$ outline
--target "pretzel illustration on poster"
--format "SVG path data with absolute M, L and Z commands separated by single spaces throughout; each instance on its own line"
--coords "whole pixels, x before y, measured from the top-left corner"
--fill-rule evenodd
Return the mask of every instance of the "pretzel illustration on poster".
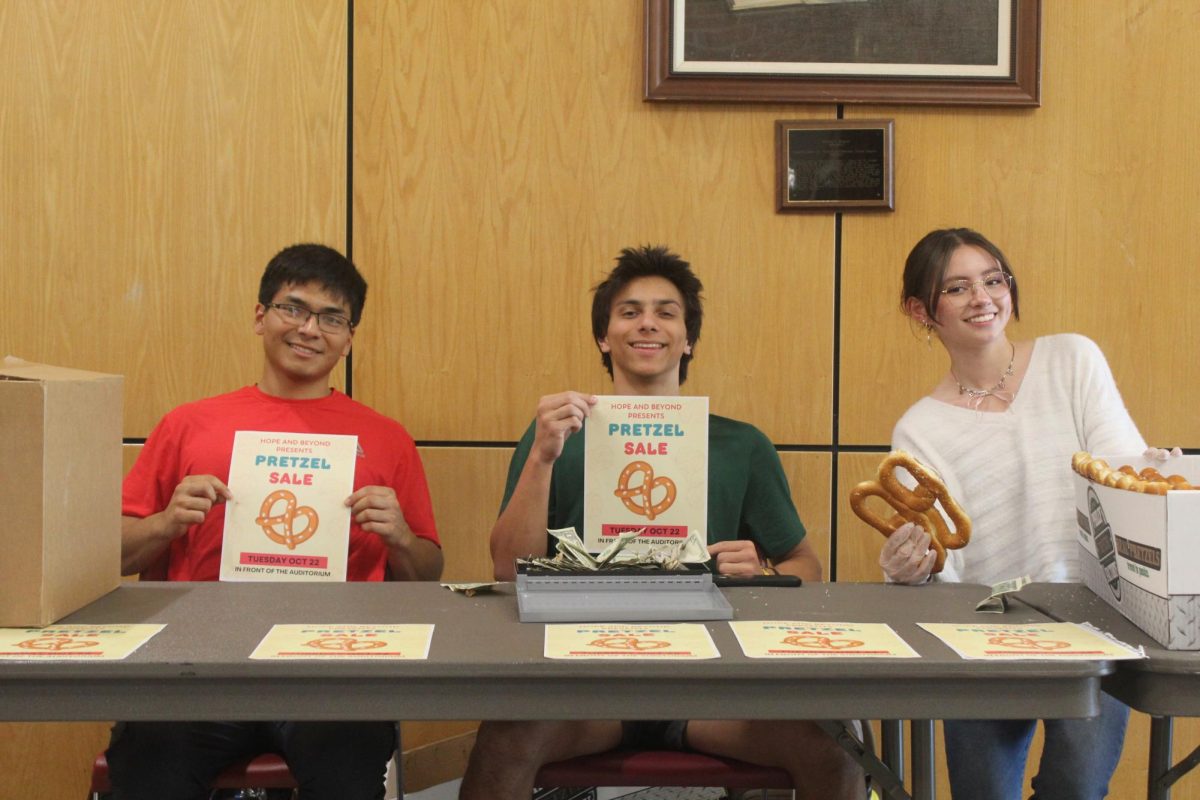
M 382 648 L 387 646 L 387 642 L 380 639 L 369 639 L 364 637 L 349 635 L 340 635 L 314 639 L 303 643 L 303 646 L 313 648 L 319 651 L 350 653 Z
M 97 640 L 65 634 L 63 635 L 43 636 L 18 642 L 14 646 L 30 650 L 58 652 L 94 648 L 99 646 L 100 642 Z
M 288 490 L 276 490 L 265 498 L 260 508 L 260 514 L 255 521 L 261 527 L 268 538 L 277 543 L 285 545 L 289 550 L 294 550 L 296 546 L 306 541 L 315 534 L 319 526 L 319 514 L 309 506 L 298 506 L 296 496 Z M 295 523 L 298 517 L 304 520 L 304 525 L 297 530 Z
M 635 461 L 627 465 L 618 478 L 617 487 L 614 493 L 631 512 L 645 517 L 649 522 L 670 508 L 676 499 L 677 491 L 674 481 L 667 477 L 656 477 L 652 466 L 645 461 Z M 635 476 L 641 479 L 633 483 Z

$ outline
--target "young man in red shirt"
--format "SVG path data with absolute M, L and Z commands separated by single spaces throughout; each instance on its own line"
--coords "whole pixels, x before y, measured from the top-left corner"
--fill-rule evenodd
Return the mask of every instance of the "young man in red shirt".
M 155 427 L 122 487 L 122 570 L 127 575 L 152 570 L 174 581 L 214 581 L 219 575 L 225 501 L 233 497 L 227 484 L 234 434 L 240 430 L 356 435 L 359 439 L 352 494 L 344 501 L 351 509 L 348 581 L 435 580 L 441 575 L 442 559 L 424 471 L 413 441 L 401 425 L 330 387 L 330 373 L 350 351 L 368 286 L 353 264 L 339 253 L 323 245 L 303 244 L 282 249 L 269 263 L 262 277 L 253 328 L 263 341 L 264 367 L 258 384 L 175 408 Z M 283 754 L 301 787 L 301 798 L 382 799 L 384 773 L 396 741 L 392 722 L 128 722 L 115 725 L 107 757 L 116 798 L 168 800 L 208 797 L 211 778 L 234 760 L 265 751 Z

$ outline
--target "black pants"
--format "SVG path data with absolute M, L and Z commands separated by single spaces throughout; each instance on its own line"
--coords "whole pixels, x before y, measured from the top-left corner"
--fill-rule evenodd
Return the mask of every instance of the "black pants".
M 269 751 L 283 755 L 299 785 L 301 800 L 383 800 L 386 766 L 397 744 L 394 724 L 389 722 L 121 722 L 114 726 L 107 755 L 114 800 L 198 800 L 208 797 L 213 778 L 232 762 Z

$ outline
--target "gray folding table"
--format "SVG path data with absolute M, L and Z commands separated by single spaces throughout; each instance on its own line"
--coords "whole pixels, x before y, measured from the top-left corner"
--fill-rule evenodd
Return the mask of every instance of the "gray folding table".
M 913 796 L 933 797 L 933 718 L 1085 717 L 1097 714 L 1100 681 L 1113 670 L 1112 662 L 967 662 L 915 624 L 919 622 L 1038 622 L 1047 618 L 1033 608 L 1019 607 L 1000 618 L 972 610 L 988 589 L 975 585 L 949 584 L 915 587 L 875 584 L 809 584 L 799 588 L 726 588 L 736 619 L 887 622 L 921 655 L 921 659 L 853 659 L 767 660 L 746 658 L 726 622 L 705 622 L 722 658 L 702 661 L 560 661 L 543 657 L 543 624 L 519 623 L 511 584 L 470 598 L 429 583 L 147 583 L 127 584 L 62 621 L 70 623 L 166 623 L 168 627 L 124 661 L 80 663 L 7 662 L 0 666 L 0 720 L 294 719 L 337 720 L 358 719 L 847 719 L 913 720 Z M 251 661 L 248 656 L 274 623 L 406 623 L 433 623 L 436 627 L 427 661 Z
M 1200 717 L 1200 653 L 1193 651 L 1173 651 L 1165 649 L 1085 586 L 1076 584 L 1034 584 L 1023 588 L 1018 597 L 1024 603 L 1056 619 L 1077 622 L 1088 622 L 1129 644 L 1144 647 L 1148 659 L 1117 662 L 1117 670 L 1104 679 L 1102 686 L 1105 691 L 1135 709 L 1151 716 L 1147 796 L 1151 800 L 1169 800 L 1171 786 L 1200 762 L 1199 747 L 1177 765 L 1172 765 L 1173 716 Z

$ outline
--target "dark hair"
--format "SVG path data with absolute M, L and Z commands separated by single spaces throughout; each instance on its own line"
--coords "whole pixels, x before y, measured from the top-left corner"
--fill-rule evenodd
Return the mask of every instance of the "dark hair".
M 953 254 L 960 246 L 967 245 L 977 247 L 992 256 L 1003 271 L 1013 279 L 1010 292 L 1012 302 L 1013 318 L 1019 319 L 1018 287 L 1010 264 L 1000 249 L 980 233 L 968 228 L 937 229 L 925 235 L 913 248 L 906 260 L 903 278 L 901 305 L 907 313 L 906 304 L 909 298 L 916 298 L 921 302 L 930 320 L 937 321 L 936 309 L 947 267 Z
M 594 288 L 592 315 L 593 338 L 597 341 L 607 336 L 613 301 L 626 286 L 637 279 L 648 277 L 661 277 L 671 282 L 683 297 L 685 330 L 688 344 L 694 347 L 699 338 L 703 319 L 702 283 L 692 271 L 689 263 L 665 247 L 645 245 L 637 248 L 624 248 L 616 259 L 616 265 L 603 281 Z M 680 359 L 679 378 L 681 385 L 686 379 L 688 364 L 694 355 L 685 352 Z M 602 362 L 611 377 L 613 373 L 611 354 L 601 351 Z
M 296 244 L 283 249 L 270 260 L 261 278 L 258 299 L 264 305 L 271 303 L 281 287 L 316 283 L 345 302 L 350 307 L 351 323 L 356 326 L 361 318 L 367 291 L 367 283 L 351 261 L 332 248 L 318 244 Z

